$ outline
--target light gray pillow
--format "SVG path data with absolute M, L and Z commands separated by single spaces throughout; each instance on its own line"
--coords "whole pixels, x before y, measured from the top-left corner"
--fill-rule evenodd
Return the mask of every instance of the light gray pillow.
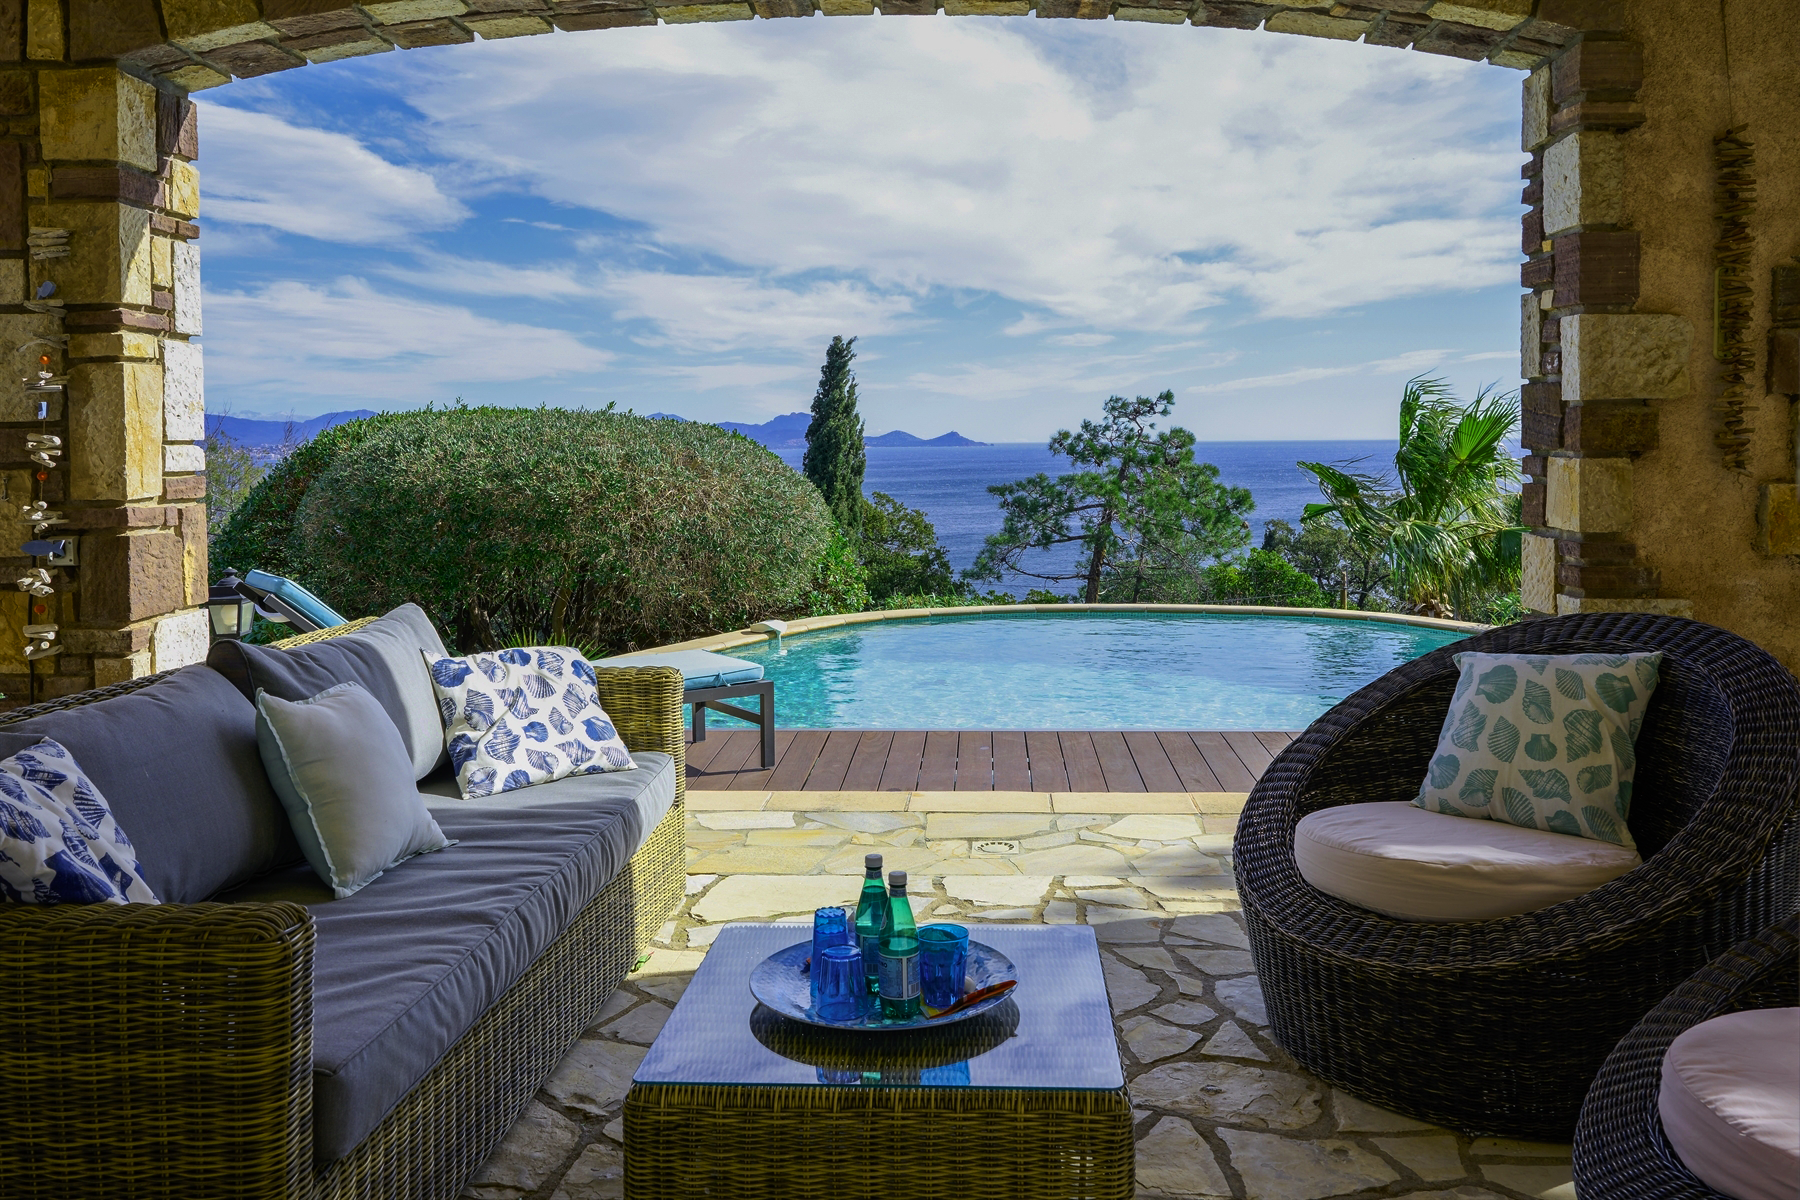
M 259 690 L 257 694 L 257 742 L 266 771 L 283 804 L 308 863 L 339 899 L 348 897 L 389 868 L 414 855 L 452 845 L 432 818 L 415 786 L 412 762 L 399 733 L 379 702 L 359 684 L 347 681 L 302 701 L 286 701 Z

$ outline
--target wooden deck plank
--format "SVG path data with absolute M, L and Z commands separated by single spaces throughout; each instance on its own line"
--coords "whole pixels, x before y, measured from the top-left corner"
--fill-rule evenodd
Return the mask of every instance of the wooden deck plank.
M 952 791 L 955 786 L 959 733 L 953 731 L 931 731 L 927 733 L 917 786 L 919 791 Z
M 1028 791 L 1032 788 L 1026 734 L 1016 731 L 997 731 L 992 733 L 993 789 L 1003 791 Z
M 742 772 L 755 769 L 760 759 L 755 756 L 759 748 L 757 733 L 751 730 L 733 730 L 713 761 L 710 769 L 713 777 L 721 780 L 718 786 L 723 789 L 733 788 Z M 709 742 L 717 734 L 709 733 Z
M 860 732 L 852 730 L 831 730 L 828 735 L 803 788 L 809 791 L 838 791 L 844 789 L 844 780 L 861 738 Z
M 793 731 L 777 731 L 775 735 L 775 756 L 774 765 L 766 769 L 761 767 L 760 740 L 760 731 L 751 730 L 746 732 L 758 740 L 758 746 L 755 752 L 748 756 L 733 778 L 730 790 L 770 790 L 769 780 L 780 764 L 783 756 L 793 741 Z
M 1293 732 L 1281 731 L 1257 731 L 1254 736 L 1269 752 L 1273 756 L 1278 754 L 1290 744 L 1297 735 Z
M 709 771 L 713 762 L 730 739 L 730 731 L 709 730 L 707 739 L 697 743 L 688 740 L 686 751 L 686 762 L 690 773 L 704 773 Z
M 797 730 L 787 752 L 778 764 L 769 781 L 769 790 L 801 790 L 826 740 L 827 732 L 820 730 Z
M 964 791 L 993 790 L 992 767 L 992 733 L 984 731 L 966 731 L 959 734 L 955 790 Z
M 1185 787 L 1155 733 L 1142 731 L 1126 731 L 1123 736 L 1146 792 L 1167 792 L 1192 790 Z
M 866 791 L 878 790 L 894 736 L 892 731 L 865 731 L 861 735 L 843 782 L 843 790 Z
M 1109 792 L 1133 792 L 1148 790 L 1122 733 L 1118 731 L 1098 731 L 1091 734 L 1096 755 Z
M 1056 735 L 1061 748 L 1064 768 L 1067 773 L 1069 791 L 1109 791 L 1095 748 L 1092 734 L 1081 732 L 1060 732 Z
M 916 789 L 924 750 L 926 735 L 923 731 L 896 731 L 878 784 L 878 789 L 884 791 L 911 791 Z
M 1244 763 L 1222 733 L 1199 731 L 1190 735 L 1223 790 L 1234 792 L 1247 792 L 1253 787 L 1257 776 Z
M 1250 773 L 1258 778 L 1271 761 L 1273 757 L 1254 733 L 1247 731 L 1227 731 L 1223 735 Z
M 1068 777 L 1058 735 L 1049 731 L 1029 731 L 1024 734 L 1029 764 L 1029 789 L 1036 792 L 1069 791 Z
M 1192 735 L 1186 732 L 1168 731 L 1156 735 L 1180 780 L 1184 791 L 1226 791 L 1208 765 L 1204 757 L 1194 742 Z

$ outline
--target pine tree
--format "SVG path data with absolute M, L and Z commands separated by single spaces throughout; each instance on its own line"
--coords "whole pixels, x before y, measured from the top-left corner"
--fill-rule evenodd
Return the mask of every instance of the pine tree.
M 834 337 L 829 348 L 811 409 L 813 415 L 807 431 L 803 468 L 805 476 L 816 486 L 845 534 L 855 539 L 860 535 L 864 502 L 862 491 L 866 465 L 863 422 L 858 414 L 855 378 L 850 369 L 854 356 L 854 338 Z

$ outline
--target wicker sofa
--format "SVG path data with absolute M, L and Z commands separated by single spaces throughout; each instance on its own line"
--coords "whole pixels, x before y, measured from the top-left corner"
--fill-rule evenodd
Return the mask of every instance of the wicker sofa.
M 1725 949 L 1794 911 L 1800 892 L 1800 689 L 1778 662 L 1743 638 L 1697 622 L 1647 613 L 1551 617 L 1492 630 L 1422 656 L 1363 688 L 1324 715 L 1276 758 L 1250 794 L 1235 837 L 1235 870 L 1252 950 L 1276 1039 L 1309 1071 L 1359 1096 L 1412 1117 L 1474 1133 L 1566 1142 L 1574 1131 L 1583 1096 L 1615 1042 L 1675 986 Z M 1637 782 L 1629 823 L 1644 865 L 1577 898 L 1513 918 L 1440 924 L 1400 921 L 1345 903 L 1306 884 L 1295 865 L 1294 830 L 1302 816 L 1333 805 L 1412 799 L 1423 779 L 1458 677 L 1454 654 L 1469 651 L 1548 655 L 1662 650 L 1661 679 L 1637 741 Z
M 228 677 L 202 664 L 0 716 L 0 754 L 47 735 L 66 744 L 108 798 L 164 901 L 162 905 L 0 906 L 0 1043 L 9 1095 L 0 1127 L 0 1193 L 10 1198 L 454 1198 L 628 971 L 682 896 L 685 792 L 680 673 L 664 668 L 599 669 L 601 702 L 665 800 L 644 816 L 628 798 L 593 804 L 553 783 L 505 812 L 448 801 L 442 777 L 427 777 L 420 790 L 457 848 L 401 864 L 348 899 L 335 902 L 299 859 L 256 754 L 253 706 Z M 269 871 L 216 888 L 217 860 L 237 850 L 268 861 Z M 367 1061 L 331 1061 L 332 1045 L 355 1023 L 373 1029 Z M 418 992 L 399 1015 L 383 1009 L 385 988 Z M 369 622 L 329 631 L 351 649 Z

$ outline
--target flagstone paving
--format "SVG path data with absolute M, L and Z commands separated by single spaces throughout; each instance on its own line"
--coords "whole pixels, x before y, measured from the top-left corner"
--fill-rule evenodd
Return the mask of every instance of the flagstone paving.
M 1208 794 L 1209 809 L 1095 813 L 944 810 L 905 792 L 885 810 L 853 802 L 825 809 L 769 808 L 767 796 L 751 793 L 748 808 L 691 813 L 688 894 L 642 964 L 627 980 L 472 1181 L 465 1195 L 483 1200 L 611 1200 L 622 1195 L 622 1101 L 635 1069 L 722 925 L 738 920 L 806 920 L 816 906 L 854 902 L 863 853 L 877 849 L 890 867 L 907 868 L 916 912 L 974 923 L 1087 923 L 1096 930 L 1134 1109 L 1139 1200 L 1573 1200 L 1567 1145 L 1467 1137 L 1376 1108 L 1309 1076 L 1272 1040 L 1231 881 L 1229 825 L 1243 798 Z M 1017 849 L 977 850 L 982 841 L 1018 842 Z M 1025 843 L 1063 835 L 1069 839 L 1038 849 Z

